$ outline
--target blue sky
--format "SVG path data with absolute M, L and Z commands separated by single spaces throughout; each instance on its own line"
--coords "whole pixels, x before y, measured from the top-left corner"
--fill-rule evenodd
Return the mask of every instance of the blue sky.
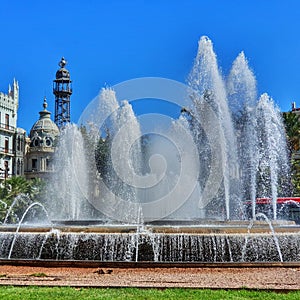
M 226 76 L 235 57 L 243 50 L 257 78 L 259 93 L 267 92 L 278 104 L 283 111 L 289 110 L 293 100 L 300 105 L 300 1 L 296 0 L 229 0 L 223 1 L 177 0 L 126 0 L 84 0 L 47 1 L 37 0 L 0 0 L 0 35 L 1 39 L 0 58 L 0 91 L 7 92 L 8 85 L 15 77 L 20 83 L 20 104 L 18 125 L 28 131 L 36 120 L 41 109 L 44 95 L 48 98 L 49 110 L 54 111 L 54 97 L 52 93 L 52 84 L 61 56 L 66 57 L 73 82 L 73 94 L 71 100 L 71 117 L 73 122 L 77 121 L 83 109 L 98 93 L 101 87 L 114 85 L 125 80 L 146 76 L 164 77 L 185 83 L 196 53 L 199 39 L 202 35 L 207 35 L 213 42 L 219 65 Z

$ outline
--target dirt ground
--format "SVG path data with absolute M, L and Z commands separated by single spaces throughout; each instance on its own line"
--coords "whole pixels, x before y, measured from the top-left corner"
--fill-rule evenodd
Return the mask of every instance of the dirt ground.
M 20 266 L 0 265 L 0 285 L 16 285 L 21 286 L 28 285 L 51 286 L 97 287 L 155 287 L 159 288 L 168 287 L 214 288 L 245 288 L 285 290 L 300 290 L 300 268 L 296 267 L 282 268 L 283 267 L 261 268 L 257 267 L 253 268 L 217 268 L 128 268 L 68 268 L 38 267 Z

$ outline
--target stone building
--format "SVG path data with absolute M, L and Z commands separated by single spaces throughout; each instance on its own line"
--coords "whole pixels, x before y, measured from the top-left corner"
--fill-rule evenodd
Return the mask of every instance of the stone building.
M 24 164 L 25 142 L 25 138 L 26 134 L 24 129 L 17 128 L 17 113 L 19 102 L 19 87 L 18 83 L 14 78 L 12 89 L 10 85 L 9 86 L 7 94 L 0 92 L 0 182 L 12 176 L 22 176 L 24 173 Z
M 47 179 L 53 171 L 53 158 L 55 147 L 56 140 L 59 134 L 59 130 L 56 124 L 50 119 L 51 113 L 47 109 L 47 102 L 45 97 L 43 105 L 43 110 L 39 112 L 40 116 L 38 120 L 35 122 L 30 131 L 28 143 L 26 151 L 26 158 L 25 177 L 28 179 L 38 178 Z
M 53 93 L 55 97 L 55 123 L 50 118 L 51 114 L 47 109 L 47 103 L 46 98 L 44 99 L 43 110 L 39 112 L 40 117 L 32 127 L 29 136 L 28 143 L 26 149 L 26 158 L 25 177 L 28 179 L 39 178 L 48 179 L 53 171 L 53 161 L 55 150 L 55 148 L 60 131 L 62 129 L 70 122 L 70 97 L 72 93 L 72 89 L 70 75 L 69 71 L 65 67 L 67 61 L 62 57 L 59 63 L 59 69 L 57 70 L 55 79 L 53 82 Z
M 14 79 L 12 88 L 9 84 L 8 94 L 0 92 L 0 183 L 8 178 L 12 176 L 24 176 L 28 179 L 38 178 L 47 179 L 53 171 L 53 166 L 52 162 L 58 135 L 60 129 L 70 122 L 70 97 L 72 93 L 72 89 L 70 75 L 69 71 L 65 68 L 66 61 L 63 57 L 59 63 L 60 67 L 56 73 L 55 79 L 53 82 L 53 93 L 55 96 L 55 123 L 50 118 L 51 114 L 47 109 L 47 102 L 44 98 L 43 110 L 39 112 L 40 116 L 32 127 L 28 137 L 25 130 L 17 127 L 17 114 L 19 103 L 19 87 L 18 82 Z

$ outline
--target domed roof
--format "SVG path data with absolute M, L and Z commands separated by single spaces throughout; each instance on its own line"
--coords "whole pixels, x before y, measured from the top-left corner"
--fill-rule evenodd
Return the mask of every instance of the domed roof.
M 38 136 L 42 137 L 45 135 L 50 135 L 54 138 L 59 134 L 59 130 L 57 126 L 50 118 L 51 113 L 46 109 L 47 107 L 46 97 L 43 104 L 44 110 L 39 112 L 40 116 L 39 120 L 35 122 L 35 123 L 32 127 L 30 133 L 30 137 L 31 139 L 36 136 L 38 135 Z
M 68 70 L 64 68 L 59 69 L 56 73 L 56 79 L 70 78 L 70 74 Z

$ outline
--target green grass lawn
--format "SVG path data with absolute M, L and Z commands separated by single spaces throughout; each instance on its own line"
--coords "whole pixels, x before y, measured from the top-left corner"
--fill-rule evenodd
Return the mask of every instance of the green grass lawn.
M 59 287 L 22 287 L 2 286 L 0 289 L 0 299 L 11 300 L 21 299 L 24 300 L 33 300 L 38 299 L 47 300 L 72 299 L 70 300 L 83 299 L 150 299 L 165 299 L 184 299 L 188 300 L 193 299 L 209 300 L 218 299 L 234 299 L 238 300 L 247 299 L 261 299 L 265 300 L 272 299 L 300 299 L 300 291 L 285 293 L 278 293 L 262 291 L 238 290 L 220 290 L 198 289 L 180 289 L 174 288 L 161 290 L 157 289 L 122 288 L 81 288 Z

